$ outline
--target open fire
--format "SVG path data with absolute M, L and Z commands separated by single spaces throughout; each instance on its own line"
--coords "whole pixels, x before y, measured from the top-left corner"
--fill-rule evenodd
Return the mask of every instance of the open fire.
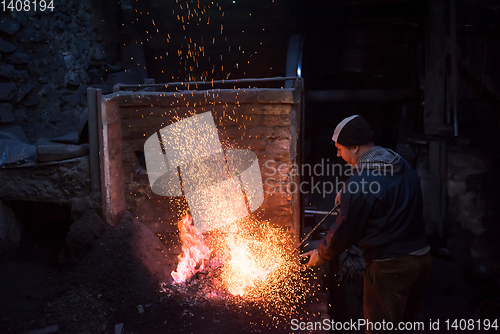
M 204 234 L 197 232 L 188 214 L 179 221 L 180 237 L 182 244 L 182 250 L 176 270 L 171 273 L 176 285 L 182 285 L 189 284 L 190 278 L 198 272 L 210 273 L 202 283 L 211 287 L 204 296 L 208 298 L 215 296 L 226 298 L 242 298 L 248 301 L 263 303 L 265 313 L 274 313 L 289 314 L 295 310 L 301 298 L 305 297 L 306 289 L 305 279 L 300 274 L 301 267 L 298 260 L 291 255 L 293 244 L 289 235 L 279 228 L 274 227 L 267 221 L 259 221 L 249 218 L 244 219 L 226 226 L 221 229 Z
M 151 189 L 157 195 L 172 197 L 185 196 L 190 214 L 182 217 L 178 223 L 182 252 L 179 256 L 177 268 L 171 274 L 174 282 L 173 289 L 182 293 L 196 291 L 197 296 L 203 298 L 224 298 L 268 305 L 264 310 L 292 313 L 305 293 L 305 281 L 300 273 L 301 268 L 298 258 L 294 255 L 292 239 L 286 232 L 267 221 L 259 221 L 254 214 L 264 201 L 264 190 L 259 163 L 256 153 L 247 149 L 233 148 L 229 145 L 222 145 L 212 113 L 204 112 L 180 120 L 165 127 L 149 137 L 144 146 L 145 157 Z
M 180 238 L 182 241 L 182 252 L 179 256 L 179 262 L 176 270 L 171 273 L 174 282 L 181 283 L 199 271 L 203 270 L 207 261 L 209 260 L 210 255 L 210 251 L 205 242 L 203 234 L 197 232 L 195 227 L 192 222 L 191 216 L 186 215 L 184 218 L 179 221 L 178 225 L 180 233 Z

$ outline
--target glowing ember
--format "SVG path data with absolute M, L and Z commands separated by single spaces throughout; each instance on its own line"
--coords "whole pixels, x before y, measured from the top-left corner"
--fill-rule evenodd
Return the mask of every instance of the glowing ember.
M 259 303 L 261 309 L 272 317 L 289 315 L 297 311 L 304 299 L 308 289 L 305 278 L 301 274 L 301 268 L 298 259 L 291 256 L 293 243 L 289 235 L 279 228 L 274 227 L 267 221 L 260 221 L 248 218 L 226 226 L 222 229 L 208 233 L 206 238 L 195 230 L 189 217 L 185 217 L 179 224 L 181 235 L 183 254 L 179 257 L 180 261 L 176 272 L 172 272 L 172 276 L 177 283 L 183 282 L 192 275 L 208 266 L 211 274 L 204 276 L 203 280 L 196 280 L 203 298 L 242 298 L 246 301 Z M 197 268 L 201 260 L 202 266 Z
M 255 290 L 263 286 L 268 275 L 279 268 L 282 264 L 283 260 L 281 252 L 278 248 L 279 246 L 273 238 L 273 230 L 268 227 L 270 229 L 264 233 L 259 233 L 256 230 L 257 225 L 251 224 L 250 220 L 238 224 L 234 224 L 229 227 L 229 232 L 225 239 L 229 253 L 229 259 L 223 269 L 221 277 L 224 285 L 231 294 L 250 297 Z
M 241 296 L 254 294 L 255 290 L 261 288 L 268 275 L 283 266 L 287 256 L 283 251 L 283 246 L 276 233 L 276 229 L 266 226 L 267 231 L 256 231 L 256 222 L 245 221 L 229 225 L 226 231 L 218 235 L 212 243 L 212 249 L 217 249 L 217 255 L 212 258 L 211 264 L 215 267 L 224 266 L 220 277 L 224 288 L 232 294 Z M 203 235 L 196 231 L 190 216 L 186 216 L 179 222 L 180 236 L 182 243 L 182 253 L 179 257 L 178 269 L 171 274 L 177 284 L 183 282 L 197 272 L 203 270 L 210 257 L 211 252 Z
M 171 275 L 176 283 L 184 282 L 185 280 L 195 274 L 196 272 L 204 269 L 205 263 L 209 259 L 210 251 L 205 242 L 204 236 L 200 233 L 197 232 L 192 222 L 191 216 L 185 216 L 178 224 L 180 232 L 180 238 L 182 242 L 182 252 L 179 256 L 179 262 L 176 271 L 171 272 Z

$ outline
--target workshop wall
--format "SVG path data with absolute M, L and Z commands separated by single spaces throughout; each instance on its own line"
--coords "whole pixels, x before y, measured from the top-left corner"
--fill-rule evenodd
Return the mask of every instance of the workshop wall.
M 120 68 L 117 41 L 117 27 L 116 16 L 118 7 L 116 2 L 91 0 L 71 0 L 63 2 L 54 1 L 54 11 L 0 11 L 0 126 L 18 125 L 22 128 L 31 143 L 42 137 L 49 139 L 77 130 L 80 117 L 86 106 L 86 88 L 92 84 L 104 84 L 110 72 Z
M 264 188 L 264 202 L 254 215 L 262 219 L 269 219 L 272 223 L 298 235 L 299 229 L 299 192 L 287 187 L 293 182 L 297 183 L 297 179 L 290 171 L 292 164 L 297 163 L 298 117 L 299 100 L 294 89 L 223 89 L 221 90 L 168 92 L 164 93 L 134 93 L 125 91 L 104 96 L 105 105 L 103 112 L 108 138 L 116 138 L 105 141 L 104 148 L 110 151 L 110 161 L 121 158 L 123 176 L 110 172 L 110 182 L 103 185 L 117 198 L 114 190 L 124 184 L 123 192 L 127 210 L 131 211 L 156 233 L 175 232 L 180 213 L 185 212 L 187 205 L 184 197 L 164 197 L 156 195 L 151 191 L 142 156 L 146 139 L 164 127 L 192 114 L 211 111 L 224 149 L 229 148 L 247 149 L 256 153 L 259 162 Z M 115 143 L 120 136 L 121 142 Z

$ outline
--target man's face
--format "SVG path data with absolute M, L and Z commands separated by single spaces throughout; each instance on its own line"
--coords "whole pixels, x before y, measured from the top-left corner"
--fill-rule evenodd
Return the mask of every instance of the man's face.
M 348 163 L 349 165 L 354 166 L 357 161 L 357 158 L 355 153 L 357 146 L 347 147 L 337 143 L 334 144 L 337 148 L 337 156 L 340 157 Z

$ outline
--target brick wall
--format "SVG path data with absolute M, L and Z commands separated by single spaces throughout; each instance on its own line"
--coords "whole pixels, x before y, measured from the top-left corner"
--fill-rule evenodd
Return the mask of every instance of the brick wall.
M 252 150 L 258 156 L 264 189 L 264 202 L 254 214 L 262 219 L 268 219 L 277 225 L 298 234 L 300 230 L 299 195 L 283 191 L 290 182 L 299 182 L 287 173 L 292 163 L 296 163 L 297 155 L 299 104 L 299 95 L 295 89 L 222 89 L 217 90 L 170 92 L 119 92 L 103 96 L 102 111 L 102 124 L 106 128 L 103 146 L 110 154 L 110 167 L 113 160 L 121 159 L 122 175 L 113 171 L 103 183 L 109 193 L 115 194 L 109 201 L 124 200 L 126 208 L 137 216 L 155 232 L 162 233 L 175 231 L 178 218 L 187 208 L 187 203 L 184 197 L 165 197 L 154 194 L 148 182 L 148 177 L 140 162 L 140 156 L 147 138 L 166 126 L 194 114 L 210 111 L 214 119 L 223 148 L 239 148 Z M 120 205 L 110 204 L 108 220 L 119 213 L 115 212 Z M 116 197 L 116 192 L 124 194 L 120 200 Z M 121 137 L 121 142 L 117 143 L 117 137 Z

